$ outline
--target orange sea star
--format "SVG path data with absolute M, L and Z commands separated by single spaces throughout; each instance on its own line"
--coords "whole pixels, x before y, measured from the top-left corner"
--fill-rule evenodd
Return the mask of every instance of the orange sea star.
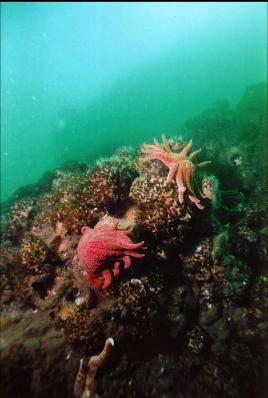
M 169 172 L 165 184 L 166 186 L 175 178 L 178 188 L 179 202 L 184 203 L 184 195 L 186 194 L 190 201 L 196 205 L 199 209 L 203 209 L 203 207 L 200 203 L 200 201 L 197 197 L 192 186 L 194 179 L 195 167 L 202 167 L 212 162 L 207 161 L 195 164 L 191 160 L 202 150 L 200 149 L 190 154 L 189 153 L 192 146 L 192 139 L 179 153 L 173 152 L 165 136 L 163 134 L 162 137 L 164 148 L 162 146 L 158 141 L 154 140 L 154 145 L 144 145 L 142 149 L 143 153 L 147 155 L 143 160 L 146 161 L 155 160 L 159 160 L 169 168 Z M 201 192 L 198 188 L 199 193 L 203 197 Z

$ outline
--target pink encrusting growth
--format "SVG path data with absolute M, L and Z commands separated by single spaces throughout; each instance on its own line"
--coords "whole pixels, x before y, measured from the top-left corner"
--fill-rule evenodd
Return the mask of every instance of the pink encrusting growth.
M 135 251 L 144 245 L 144 242 L 134 243 L 133 242 L 128 235 L 132 231 L 117 229 L 119 221 L 117 223 L 96 225 L 94 229 L 84 226 L 81 230 L 82 235 L 78 245 L 78 254 L 80 265 L 86 270 L 89 282 L 93 287 L 98 288 L 100 287 L 104 289 L 111 285 L 113 276 L 118 276 L 120 272 L 120 265 L 123 264 L 125 269 L 131 267 L 131 257 L 140 258 L 144 257 L 144 254 L 138 253 Z
M 192 140 L 178 153 L 174 152 L 171 148 L 165 136 L 162 134 L 162 138 L 164 149 L 158 141 L 154 140 L 154 145 L 144 145 L 142 149 L 143 153 L 146 154 L 144 161 L 159 160 L 167 166 L 169 170 L 165 185 L 168 185 L 175 178 L 178 189 L 179 202 L 184 203 L 184 197 L 187 196 L 190 202 L 195 204 L 200 209 L 204 209 L 196 195 L 193 188 L 195 168 L 205 166 L 212 162 L 207 161 L 195 164 L 192 161 L 201 149 L 198 150 L 189 154 L 192 146 Z M 200 196 L 205 197 L 200 190 L 199 189 Z

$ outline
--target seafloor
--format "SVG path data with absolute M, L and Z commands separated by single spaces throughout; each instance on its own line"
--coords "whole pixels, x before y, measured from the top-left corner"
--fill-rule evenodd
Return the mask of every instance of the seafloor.
M 180 137 L 167 137 L 171 148 L 182 148 L 193 138 L 193 150 L 202 149 L 197 161 L 211 160 L 211 164 L 195 170 L 197 183 L 203 189 L 202 210 L 189 201 L 179 202 L 176 182 L 165 185 L 168 168 L 159 160 L 143 162 L 141 148 L 119 150 L 110 158 L 102 159 L 90 166 L 74 161 L 48 173 L 35 185 L 22 188 L 2 208 L 1 304 L 1 398 L 84 397 L 93 396 L 107 398 L 131 397 L 196 398 L 235 397 L 251 398 L 264 396 L 267 391 L 264 374 L 268 375 L 266 354 L 267 342 L 268 292 L 267 257 L 267 106 L 266 83 L 248 88 L 238 105 L 232 108 L 222 100 L 186 123 Z M 145 241 L 144 258 L 134 259 L 130 268 L 122 270 L 107 289 L 93 288 L 88 282 L 77 255 L 77 246 L 82 225 L 93 226 L 105 220 L 119 219 L 121 224 L 131 230 L 131 239 L 136 242 Z M 114 346 L 104 355 L 104 359 L 93 366 L 92 356 L 98 355 L 109 337 L 113 338 Z

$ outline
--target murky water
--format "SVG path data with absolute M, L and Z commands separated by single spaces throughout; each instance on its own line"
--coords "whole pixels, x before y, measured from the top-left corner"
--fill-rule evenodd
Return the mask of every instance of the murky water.
M 245 87 L 266 79 L 266 3 L 149 3 L 26 3 L 1 3 L 1 18 L 2 142 L 1 148 L 2 200 L 6 200 L 17 189 L 26 184 L 35 183 L 46 171 L 57 167 L 67 160 L 91 161 L 101 156 L 110 154 L 121 145 L 135 145 L 165 132 L 169 135 L 179 134 L 185 121 L 217 100 L 225 99 L 235 104 L 243 94 Z

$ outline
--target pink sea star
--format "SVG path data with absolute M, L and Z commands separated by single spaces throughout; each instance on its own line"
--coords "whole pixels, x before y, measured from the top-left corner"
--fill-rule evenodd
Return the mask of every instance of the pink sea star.
M 179 153 L 173 152 L 165 136 L 163 134 L 162 137 L 164 148 L 162 146 L 158 141 L 154 140 L 154 145 L 144 145 L 142 150 L 147 156 L 142 160 L 147 161 L 157 159 L 163 163 L 170 169 L 165 184 L 166 186 L 175 178 L 178 189 L 179 200 L 180 204 L 184 202 L 184 195 L 187 195 L 190 202 L 195 204 L 199 209 L 203 209 L 203 207 L 200 203 L 200 201 L 197 197 L 192 186 L 192 182 L 194 182 L 195 167 L 202 167 L 211 162 L 209 161 L 193 164 L 192 160 L 200 151 L 200 149 L 190 154 L 188 154 L 192 146 L 192 139 Z M 200 196 L 203 196 L 199 189 Z
M 137 253 L 135 250 L 143 246 L 144 242 L 134 243 L 132 241 L 127 235 L 132 231 L 128 230 L 121 230 L 117 229 L 119 221 L 111 224 L 104 224 L 98 225 L 93 229 L 86 226 L 82 227 L 81 231 L 82 235 L 78 245 L 78 254 L 80 265 L 86 270 L 89 281 L 93 287 L 101 287 L 104 289 L 110 286 L 112 281 L 112 275 L 116 276 L 119 275 L 120 269 L 120 265 L 123 261 L 124 268 L 129 268 L 131 265 L 131 257 L 142 258 L 144 254 Z M 112 266 L 112 269 L 107 268 Z

